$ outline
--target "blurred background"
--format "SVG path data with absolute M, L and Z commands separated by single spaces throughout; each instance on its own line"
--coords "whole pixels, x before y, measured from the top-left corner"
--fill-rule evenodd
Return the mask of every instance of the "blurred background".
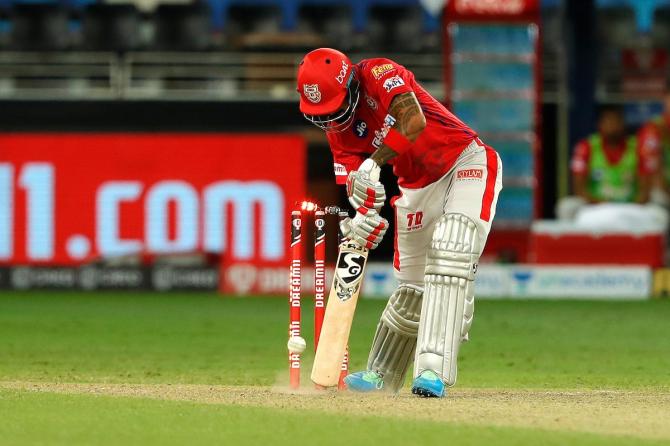
M 0 5 L 0 288 L 220 290 L 226 293 L 278 294 L 286 292 L 290 211 L 304 198 L 324 205 L 348 206 L 342 189 L 335 186 L 331 157 L 324 135 L 305 121 L 296 107 L 295 68 L 305 52 L 324 45 L 341 49 L 355 62 L 367 57 L 388 57 L 408 67 L 427 90 L 443 102 L 499 152 L 504 164 L 504 186 L 477 285 L 480 296 L 647 297 L 666 294 L 666 174 L 670 176 L 670 100 L 667 95 L 670 41 L 670 0 L 211 0 L 200 2 L 185 0 L 1 0 Z M 374 255 L 365 294 L 387 297 L 394 288 L 391 266 L 393 238 L 390 234 Z M 335 259 L 336 217 L 328 217 L 328 260 Z M 304 216 L 305 258 L 311 260 L 310 216 Z M 383 175 L 388 197 L 397 193 L 389 170 Z M 392 208 L 386 205 L 385 216 L 393 222 Z

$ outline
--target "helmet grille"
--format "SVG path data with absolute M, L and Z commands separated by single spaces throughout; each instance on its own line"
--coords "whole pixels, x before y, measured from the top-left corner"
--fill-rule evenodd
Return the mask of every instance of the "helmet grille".
M 349 128 L 353 120 L 354 114 L 359 101 L 360 93 L 360 84 L 354 75 L 353 69 L 347 83 L 347 95 L 345 99 L 347 107 L 343 109 L 341 108 L 333 113 L 326 115 L 312 115 L 304 114 L 306 119 L 318 127 L 327 132 L 341 132 Z

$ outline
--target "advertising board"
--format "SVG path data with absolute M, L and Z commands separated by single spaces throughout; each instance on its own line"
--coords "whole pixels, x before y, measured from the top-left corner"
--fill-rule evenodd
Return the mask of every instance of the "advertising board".
M 195 252 L 225 253 L 230 259 L 245 261 L 284 261 L 286 256 L 287 210 L 294 202 L 303 198 L 305 189 L 305 143 L 301 137 L 291 135 L 225 134 L 8 134 L 0 135 L 0 265 L 76 265 L 95 259 L 140 254 L 165 254 Z

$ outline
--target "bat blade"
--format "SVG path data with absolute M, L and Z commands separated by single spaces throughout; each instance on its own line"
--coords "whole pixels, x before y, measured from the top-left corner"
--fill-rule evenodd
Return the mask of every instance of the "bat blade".
M 357 302 L 361 289 L 362 281 L 368 256 L 368 250 L 351 241 L 346 241 L 341 244 L 334 277 L 327 304 L 321 334 L 317 348 L 311 376 L 312 381 L 318 385 L 326 387 L 334 386 L 338 384 L 342 363 L 349 337 Z

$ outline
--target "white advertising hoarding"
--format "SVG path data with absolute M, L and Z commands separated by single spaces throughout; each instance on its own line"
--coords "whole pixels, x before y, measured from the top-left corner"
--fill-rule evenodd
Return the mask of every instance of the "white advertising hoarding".
M 652 285 L 652 270 L 647 266 L 574 266 L 500 265 L 485 264 L 479 266 L 475 286 L 476 298 L 542 298 L 565 299 L 646 299 L 650 297 Z M 362 296 L 374 298 L 388 298 L 396 286 L 392 267 L 385 263 L 369 263 Z

